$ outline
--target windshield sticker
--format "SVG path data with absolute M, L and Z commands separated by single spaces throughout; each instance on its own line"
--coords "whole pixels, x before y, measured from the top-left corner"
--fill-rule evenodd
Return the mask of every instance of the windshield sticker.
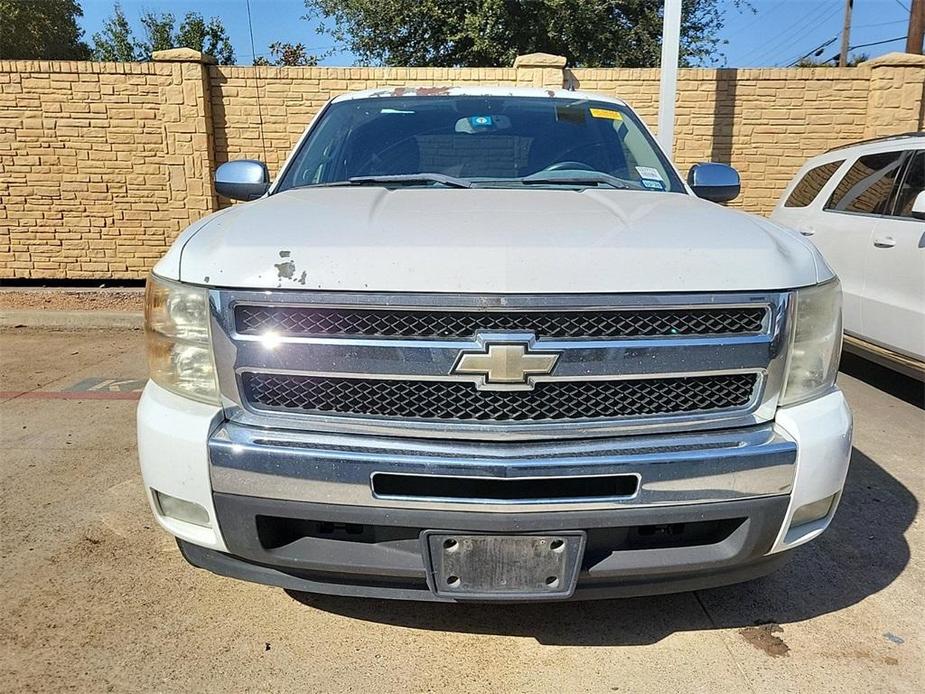
M 592 117 L 612 120 L 617 121 L 622 121 L 623 117 L 621 113 L 617 111 L 608 109 L 596 108 L 591 107 L 590 112 Z
M 665 187 L 663 182 L 647 179 L 642 179 L 641 182 L 643 186 L 649 189 L 665 191 Z
M 661 182 L 664 180 L 658 170 L 652 167 L 636 166 L 635 168 L 642 179 L 647 179 Z

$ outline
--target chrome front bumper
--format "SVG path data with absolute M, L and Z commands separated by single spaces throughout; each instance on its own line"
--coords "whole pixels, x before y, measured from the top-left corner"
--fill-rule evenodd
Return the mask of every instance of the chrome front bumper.
M 227 422 L 214 431 L 208 445 L 213 490 L 217 493 L 272 499 L 388 509 L 417 509 L 508 513 L 655 507 L 730 501 L 790 494 L 794 480 L 797 444 L 775 432 L 771 424 L 742 429 L 682 434 L 571 441 L 490 443 L 486 442 L 413 440 L 258 429 Z M 486 480 L 536 480 L 607 476 L 636 477 L 632 494 L 549 498 L 449 498 L 418 493 L 413 496 L 384 493 L 373 488 L 375 474 Z
M 785 519 L 796 474 L 797 444 L 768 425 L 715 432 L 576 441 L 488 443 L 399 439 L 262 430 L 226 422 L 212 434 L 208 446 L 216 519 L 228 550 L 226 554 L 181 542 L 181 548 L 190 563 L 222 574 L 301 591 L 425 600 L 448 599 L 433 590 L 421 543 L 428 530 L 485 533 L 572 531 L 588 538 L 576 589 L 569 597 L 591 598 L 688 590 L 745 580 L 769 572 L 786 554 L 767 556 Z M 508 484 L 555 493 L 584 478 L 584 491 L 596 492 L 598 479 L 610 476 L 632 480 L 632 494 L 544 498 L 459 496 L 465 488 L 501 490 Z M 451 478 L 450 484 L 435 484 L 455 497 L 383 495 L 375 482 L 377 475 L 414 476 L 428 490 L 428 480 Z

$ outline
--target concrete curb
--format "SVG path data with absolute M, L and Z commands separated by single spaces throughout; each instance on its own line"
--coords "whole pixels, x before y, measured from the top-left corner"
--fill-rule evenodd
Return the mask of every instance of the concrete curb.
M 16 328 L 20 327 L 62 330 L 114 329 L 143 329 L 143 314 L 139 312 L 95 311 L 18 310 L 1 310 L 0 315 L 0 328 Z

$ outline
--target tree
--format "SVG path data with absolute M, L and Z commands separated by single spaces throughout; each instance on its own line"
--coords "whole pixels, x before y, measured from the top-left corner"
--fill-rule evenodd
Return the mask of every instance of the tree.
M 139 58 L 131 26 L 126 18 L 121 5 L 116 2 L 112 12 L 112 16 L 103 23 L 103 30 L 93 35 L 93 59 L 117 62 L 130 62 Z
M 542 52 L 564 55 L 572 66 L 656 67 L 660 60 L 663 0 L 432 0 L 305 0 L 309 18 L 320 20 L 319 32 L 332 37 L 339 48 L 345 48 L 357 56 L 360 63 L 396 66 L 509 66 L 518 54 Z M 718 33 L 724 22 L 719 0 L 685 0 L 682 6 L 681 59 L 682 65 L 703 64 L 720 58 Z M 749 6 L 747 0 L 733 0 L 733 6 Z
M 139 60 L 139 58 L 131 27 L 120 5 L 116 3 L 114 7 L 113 15 L 105 22 L 101 31 L 93 35 L 93 59 L 100 61 L 127 62 Z
M 141 22 L 145 32 L 145 40 L 138 45 L 145 60 L 149 60 L 154 51 L 180 47 L 187 47 L 213 56 L 219 64 L 234 64 L 235 55 L 226 30 L 219 18 L 213 16 L 207 23 L 201 14 L 194 12 L 188 12 L 177 29 L 174 15 L 170 13 L 157 14 L 149 11 L 142 14 Z
M 188 12 L 177 28 L 175 15 L 167 13 L 144 12 L 140 19 L 144 35 L 141 41 L 135 39 L 130 25 L 120 5 L 116 3 L 112 17 L 105 22 L 102 32 L 93 35 L 94 57 L 99 60 L 132 61 L 149 61 L 155 51 L 186 47 L 212 55 L 221 64 L 232 64 L 235 59 L 234 52 L 226 31 L 220 19 L 213 17 L 206 22 L 200 13 Z
M 318 60 L 317 56 L 307 53 L 306 47 L 301 43 L 294 44 L 286 42 L 273 42 L 269 47 L 271 55 L 273 59 L 270 60 L 262 56 L 255 57 L 254 65 L 297 66 L 314 66 L 318 64 Z
M 175 16 L 170 13 L 157 14 L 149 10 L 142 13 L 140 21 L 144 32 L 145 40 L 138 43 L 139 50 L 144 60 L 150 60 L 153 52 L 180 47 L 175 41 Z M 195 48 L 193 45 L 188 47 Z
M 235 54 L 225 28 L 220 19 L 212 16 L 207 23 L 200 14 L 193 12 L 188 12 L 179 27 L 176 38 L 176 45 L 190 47 L 203 52 L 214 57 L 219 64 L 233 64 L 235 60 Z
M 77 24 L 77 18 L 82 17 L 83 12 L 77 0 L 46 0 L 40 3 L 29 0 L 0 0 L 0 59 L 87 60 L 90 56 L 90 48 L 82 41 L 83 31 Z

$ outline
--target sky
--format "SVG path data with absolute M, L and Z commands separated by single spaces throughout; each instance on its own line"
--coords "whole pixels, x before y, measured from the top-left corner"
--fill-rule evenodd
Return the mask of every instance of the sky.
M 834 39 L 824 50 L 821 59 L 838 54 L 845 0 L 749 0 L 754 11 L 736 9 L 733 0 L 719 0 L 727 22 L 719 37 L 728 43 L 720 48 L 726 58 L 709 67 L 749 67 L 786 66 L 830 40 Z M 119 0 L 126 14 L 136 31 L 142 11 L 170 12 L 180 18 L 188 11 L 197 11 L 206 17 L 219 16 L 228 30 L 238 63 L 251 64 L 254 54 L 267 56 L 269 44 L 275 41 L 302 43 L 313 53 L 322 54 L 333 48 L 331 38 L 315 33 L 319 21 L 304 19 L 306 12 L 303 0 L 250 0 L 255 50 L 251 51 L 246 0 Z M 911 0 L 855 0 L 850 41 L 852 46 L 900 38 L 889 43 L 858 48 L 856 52 L 875 57 L 893 51 L 903 51 Z M 113 0 L 81 0 L 84 16 L 80 22 L 88 42 L 112 12 Z M 355 57 L 348 52 L 338 52 L 321 59 L 323 65 L 352 65 Z

